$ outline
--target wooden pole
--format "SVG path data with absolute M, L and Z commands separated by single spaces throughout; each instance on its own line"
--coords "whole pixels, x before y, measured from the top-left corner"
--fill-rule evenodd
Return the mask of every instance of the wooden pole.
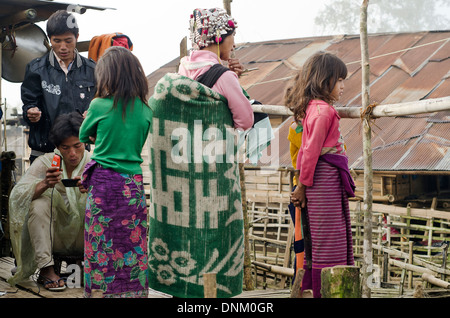
M 184 37 L 180 42 L 180 55 L 179 60 L 180 60 L 175 71 L 175 72 L 179 72 L 178 71 L 181 61 L 182 58 L 188 55 L 187 42 L 187 37 Z
M 241 196 L 243 213 L 244 227 L 244 284 L 247 291 L 255 289 L 254 288 L 252 276 L 252 264 L 250 254 L 249 231 L 251 225 L 248 220 L 248 212 L 246 195 L 245 176 L 245 172 L 244 163 L 240 161 L 239 164 L 240 184 L 241 190 Z M 232 0 L 223 0 L 224 8 L 231 17 L 231 4 Z M 231 58 L 235 58 L 235 53 L 233 50 Z
M 447 282 L 443 280 L 441 280 L 428 273 L 423 273 L 422 275 L 422 279 L 432 284 L 446 289 L 450 289 L 450 282 Z
M 449 110 L 450 106 L 450 97 L 440 97 L 442 98 L 428 99 L 419 101 L 382 105 L 378 105 L 372 108 L 371 118 L 393 117 L 426 113 L 431 113 L 439 111 Z M 337 110 L 341 118 L 360 118 L 362 108 L 358 107 L 337 107 Z
M 226 10 L 229 15 L 231 15 L 231 4 L 232 0 L 223 0 L 224 9 Z
M 450 97 L 443 97 L 439 98 L 431 99 L 409 102 L 374 106 L 372 109 L 371 118 L 393 117 L 419 114 L 450 110 Z M 253 112 L 257 112 L 283 116 L 292 116 L 293 114 L 287 107 L 280 105 L 252 105 Z M 336 107 L 337 112 L 341 118 L 360 118 L 365 108 L 361 107 Z
M 240 162 L 239 165 L 240 182 L 241 190 L 241 196 L 243 213 L 244 227 L 244 284 L 247 291 L 255 289 L 254 288 L 252 276 L 252 265 L 250 255 L 249 231 L 251 226 L 248 219 L 248 212 L 246 196 L 245 175 L 244 163 Z
M 265 263 L 254 261 L 253 260 L 253 264 L 256 266 L 260 267 L 265 270 L 273 273 L 282 275 L 290 277 L 293 277 L 294 275 L 294 269 L 290 268 L 282 267 L 283 266 L 272 265 Z
M 301 284 L 304 274 L 304 269 L 300 268 L 299 268 L 296 273 L 296 274 L 292 287 L 291 291 L 290 298 L 303 298 L 303 297 L 301 289 Z
M 409 264 L 413 265 L 413 256 L 414 258 L 413 251 L 413 241 L 409 241 L 408 243 L 409 247 Z M 409 271 L 408 276 L 408 288 L 410 288 L 410 290 L 413 286 L 413 272 L 411 271 Z
M 217 298 L 217 288 L 216 277 L 216 273 L 205 273 L 204 275 L 203 273 L 204 291 L 204 298 Z
M 362 268 L 363 269 L 362 278 L 362 298 L 370 298 L 371 292 L 369 282 L 373 268 L 372 249 L 372 206 L 373 200 L 372 196 L 373 186 L 372 155 L 371 134 L 371 129 L 369 105 L 370 68 L 368 46 L 367 23 L 367 11 L 370 0 L 363 0 L 360 12 L 360 31 L 362 75 L 362 107 L 366 110 L 363 119 L 363 144 L 364 166 L 364 233 L 363 256 L 364 260 Z

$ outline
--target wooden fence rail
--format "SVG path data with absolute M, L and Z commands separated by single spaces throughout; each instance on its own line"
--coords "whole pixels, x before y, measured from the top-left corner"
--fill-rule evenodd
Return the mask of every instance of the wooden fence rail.
M 442 98 L 430 99 L 418 101 L 392 104 L 383 105 L 379 105 L 372 107 L 371 117 L 375 118 L 400 116 L 434 112 L 450 110 L 450 97 L 444 97 Z M 290 116 L 294 114 L 286 107 L 278 105 L 252 105 L 253 111 L 256 112 L 265 113 L 272 115 Z M 340 117 L 343 118 L 360 118 L 363 111 L 363 107 L 336 107 Z

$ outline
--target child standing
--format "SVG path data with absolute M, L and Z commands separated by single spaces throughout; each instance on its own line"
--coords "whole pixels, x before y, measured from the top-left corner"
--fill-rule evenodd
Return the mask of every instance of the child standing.
M 354 196 L 354 184 L 349 172 L 344 143 L 339 126 L 340 117 L 333 106 L 334 102 L 338 101 L 344 90 L 344 81 L 347 75 L 347 69 L 344 63 L 334 55 L 326 52 L 318 52 L 308 59 L 300 72 L 299 76 L 286 96 L 287 106 L 291 108 L 294 113 L 295 118 L 302 118 L 303 131 L 302 144 L 298 154 L 296 169 L 300 171 L 298 185 L 291 195 L 291 201 L 297 206 L 305 210 L 309 227 L 311 247 L 311 260 L 306 254 L 304 266 L 305 273 L 302 283 L 302 290 L 312 289 L 314 297 L 320 297 L 321 280 L 320 276 L 322 268 L 340 265 L 354 265 L 351 228 L 348 201 L 348 197 Z
M 104 297 L 147 297 L 148 291 L 147 264 L 148 259 L 147 248 L 147 213 L 141 165 L 141 153 L 151 126 L 152 112 L 146 101 L 148 90 L 147 81 L 139 60 L 127 49 L 120 47 L 110 47 L 99 60 L 95 71 L 98 87 L 96 97 L 91 103 L 86 117 L 80 129 L 80 140 L 87 142 L 96 141 L 91 163 L 87 164 L 83 177 L 83 184 L 89 191 L 86 207 L 85 230 L 85 296 L 90 297 L 93 289 L 102 290 Z

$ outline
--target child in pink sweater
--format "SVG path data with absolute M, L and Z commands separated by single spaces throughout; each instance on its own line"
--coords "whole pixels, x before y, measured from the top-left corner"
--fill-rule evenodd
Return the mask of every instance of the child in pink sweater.
M 349 172 L 344 143 L 339 126 L 340 117 L 333 106 L 334 102 L 338 101 L 344 90 L 344 81 L 347 75 L 347 68 L 341 60 L 332 54 L 323 52 L 319 52 L 310 57 L 306 62 L 293 84 L 286 93 L 286 105 L 292 109 L 295 118 L 301 118 L 303 129 L 302 144 L 298 154 L 296 167 L 299 172 L 299 180 L 297 188 L 291 193 L 291 200 L 294 205 L 301 208 L 305 237 L 305 259 L 304 266 L 305 272 L 302 284 L 302 290 L 312 289 L 314 297 L 320 297 L 321 280 L 320 276 L 322 268 L 340 265 L 353 265 L 352 238 L 348 204 L 348 197 L 354 196 L 354 184 Z

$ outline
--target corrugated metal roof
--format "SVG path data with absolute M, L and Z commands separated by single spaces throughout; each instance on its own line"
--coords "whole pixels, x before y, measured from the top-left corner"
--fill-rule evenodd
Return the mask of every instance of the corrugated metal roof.
M 379 104 L 386 104 L 406 102 L 450 96 L 450 31 L 429 31 L 429 32 L 374 34 L 369 35 L 370 75 L 370 100 Z M 326 50 L 339 56 L 347 65 L 349 72 L 345 85 L 344 95 L 336 106 L 341 107 L 361 107 L 361 89 L 360 42 L 359 35 L 344 35 L 338 36 L 314 37 L 255 43 L 239 44 L 236 55 L 247 69 L 255 69 L 241 78 L 241 84 L 253 98 L 270 105 L 283 105 L 283 97 L 290 80 L 308 57 L 319 50 Z M 450 171 L 449 137 L 450 133 L 450 111 L 393 118 L 380 118 L 375 121 L 373 126 L 373 170 L 410 171 Z M 293 118 L 289 118 L 276 129 L 276 140 L 261 160 L 260 166 L 276 165 L 287 168 L 292 167 L 289 151 L 288 129 Z M 341 121 L 341 130 L 347 146 L 350 167 L 356 170 L 363 169 L 361 124 L 358 119 L 343 119 Z M 155 83 L 164 73 L 176 71 L 177 59 L 148 76 L 150 87 L 154 87 Z

